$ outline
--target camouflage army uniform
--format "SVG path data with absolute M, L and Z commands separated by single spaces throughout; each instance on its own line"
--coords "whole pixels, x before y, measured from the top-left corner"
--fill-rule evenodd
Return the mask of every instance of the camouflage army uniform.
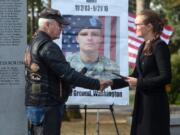
M 74 54 L 76 55 L 67 56 L 67 61 L 71 63 L 69 64 L 74 68 L 75 68 L 76 71 L 81 71 L 82 68 L 86 67 L 88 69 L 86 75 L 94 78 L 101 79 L 109 79 L 118 78 L 111 73 L 113 72 L 119 73 L 119 66 L 113 61 L 103 56 L 99 56 L 98 60 L 95 62 L 91 63 L 87 63 L 83 62 L 80 58 L 80 54 Z

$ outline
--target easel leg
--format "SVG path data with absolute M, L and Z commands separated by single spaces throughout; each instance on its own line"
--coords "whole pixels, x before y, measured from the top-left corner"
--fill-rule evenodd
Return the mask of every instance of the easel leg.
M 99 135 L 99 125 L 100 127 L 99 118 L 99 109 L 97 109 L 97 114 L 96 125 L 96 129 L 97 135 Z
M 84 106 L 85 112 L 84 125 L 84 135 L 86 135 L 86 124 L 87 112 L 87 105 Z
M 113 119 L 114 123 L 116 129 L 117 135 L 120 135 L 118 130 L 117 125 L 115 119 L 113 107 L 113 105 L 110 105 L 110 108 Z

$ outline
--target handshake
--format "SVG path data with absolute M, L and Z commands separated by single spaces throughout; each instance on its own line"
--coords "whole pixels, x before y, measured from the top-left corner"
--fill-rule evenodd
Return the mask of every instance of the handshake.
M 113 81 L 111 80 L 99 80 L 100 84 L 100 91 L 105 91 L 103 90 L 109 86 L 113 85 Z

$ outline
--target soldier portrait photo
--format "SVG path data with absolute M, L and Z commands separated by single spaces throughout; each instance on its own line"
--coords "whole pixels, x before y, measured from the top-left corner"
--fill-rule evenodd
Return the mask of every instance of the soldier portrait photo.
M 99 17 L 95 16 L 71 16 L 71 18 L 67 16 L 67 19 L 71 19 L 71 25 L 64 29 L 62 39 L 62 45 L 66 43 L 67 49 L 70 45 L 67 44 L 69 38 L 70 40 L 70 37 L 72 42 L 71 47 L 72 48 L 75 48 L 71 51 L 76 53 L 67 54 L 69 53 L 66 54 L 67 61 L 71 63 L 70 64 L 75 70 L 80 71 L 84 68 L 88 69 L 87 70 L 86 75 L 97 79 L 112 79 L 116 77 L 112 74 L 113 72 L 118 73 L 119 73 L 119 67 L 117 63 L 109 58 L 106 57 L 99 53 L 100 48 L 103 46 L 103 29 L 101 21 Z

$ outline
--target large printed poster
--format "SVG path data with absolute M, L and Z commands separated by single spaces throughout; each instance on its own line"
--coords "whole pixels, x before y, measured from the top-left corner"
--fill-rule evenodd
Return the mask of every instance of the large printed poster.
M 64 28 L 60 40 L 57 41 L 66 56 L 67 60 L 76 71 L 81 72 L 85 69 L 88 71 L 83 73 L 90 77 L 100 79 L 112 79 L 118 77 L 112 73 L 121 74 L 127 76 L 128 74 L 128 43 L 127 39 L 128 31 L 128 0 L 121 0 L 121 3 L 117 0 L 52 0 L 52 7 L 59 10 L 66 19 L 70 24 Z M 113 105 L 111 104 L 120 105 L 127 105 L 129 102 L 129 92 L 128 88 L 113 90 L 109 87 L 102 92 L 95 90 L 86 89 L 78 87 L 75 87 L 72 93 L 67 102 L 68 105 Z

